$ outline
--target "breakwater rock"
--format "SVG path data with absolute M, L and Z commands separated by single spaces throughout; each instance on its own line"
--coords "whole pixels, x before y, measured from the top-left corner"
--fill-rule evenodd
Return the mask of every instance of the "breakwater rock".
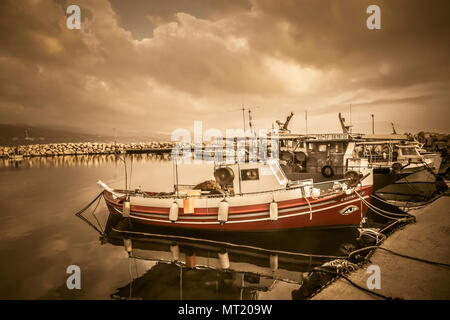
M 7 157 L 15 154 L 19 154 L 25 157 L 54 156 L 71 155 L 110 154 L 128 152 L 126 153 L 166 152 L 170 152 L 175 145 L 175 142 L 151 142 L 131 143 L 125 144 L 88 142 L 86 143 L 68 143 L 46 144 L 41 144 L 23 145 L 12 147 L 4 147 L 0 146 L 0 157 Z

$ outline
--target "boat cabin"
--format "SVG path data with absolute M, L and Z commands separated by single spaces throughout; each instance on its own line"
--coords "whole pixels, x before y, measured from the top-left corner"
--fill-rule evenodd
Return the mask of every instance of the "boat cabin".
M 279 190 L 285 188 L 289 181 L 277 161 L 265 161 L 267 162 L 244 163 L 224 164 L 216 167 L 214 173 L 216 181 L 222 188 L 232 194 L 242 194 L 264 192 L 274 190 Z
M 335 176 L 342 176 L 346 171 L 345 166 L 346 158 L 350 157 L 354 144 L 351 144 L 351 137 L 347 134 L 318 134 L 299 137 L 294 139 L 289 135 L 280 136 L 280 162 L 286 173 L 291 174 L 295 173 L 316 174 L 322 175 L 327 178 Z

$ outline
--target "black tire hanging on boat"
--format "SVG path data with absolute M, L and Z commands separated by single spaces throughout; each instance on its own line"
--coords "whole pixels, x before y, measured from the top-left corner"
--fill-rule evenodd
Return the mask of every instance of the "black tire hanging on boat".
M 349 180 L 347 184 L 348 184 L 349 187 L 356 187 L 359 183 L 361 178 L 359 173 L 353 170 L 350 170 L 346 172 L 345 171 L 344 178 Z
M 400 163 L 396 162 L 394 163 L 393 163 L 391 167 L 392 169 L 392 173 L 396 174 L 400 173 L 401 169 L 402 169 L 402 165 Z
M 297 161 L 302 162 L 306 160 L 307 158 L 307 157 L 306 153 L 305 153 L 301 151 L 302 152 L 297 152 L 295 153 L 295 157 Z
M 321 171 L 322 175 L 326 178 L 330 178 L 334 176 L 334 171 L 331 166 L 327 165 L 323 167 L 322 167 Z
M 222 186 L 232 183 L 234 179 L 234 174 L 233 170 L 229 167 L 222 167 L 215 170 L 214 175 L 215 178 L 218 184 L 219 184 Z
M 281 161 L 282 160 L 287 161 L 291 161 L 293 158 L 293 156 L 291 152 L 287 151 L 282 151 L 280 154 Z

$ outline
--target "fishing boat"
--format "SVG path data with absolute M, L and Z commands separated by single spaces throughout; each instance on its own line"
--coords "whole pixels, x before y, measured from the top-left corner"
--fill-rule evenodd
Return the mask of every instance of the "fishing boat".
M 19 154 L 12 154 L 14 155 L 10 155 L 8 158 L 10 161 L 15 162 L 23 161 L 24 159 L 23 155 Z
M 367 210 L 366 201 L 370 202 L 373 184 L 371 170 L 358 172 L 352 171 L 347 172 L 342 179 L 338 180 L 316 183 L 311 179 L 293 181 L 288 179 L 276 159 L 258 162 L 226 163 L 215 165 L 213 174 L 215 179 L 210 185 L 184 186 L 175 185 L 173 192 L 166 193 L 150 191 L 112 189 L 100 180 L 98 184 L 104 189 L 103 196 L 111 214 L 129 217 L 131 221 L 155 226 L 189 230 L 252 232 L 275 231 L 308 228 L 325 228 L 359 226 L 365 217 Z
M 292 179 L 302 179 L 306 177 L 312 177 L 317 181 L 324 181 L 342 178 L 345 172 L 349 170 L 360 170 L 364 168 L 373 168 L 373 191 L 386 198 L 399 197 L 403 199 L 423 198 L 430 197 L 437 191 L 436 180 L 441 164 L 442 158 L 438 153 L 420 153 L 421 147 L 416 141 L 405 135 L 394 134 L 384 135 L 352 134 L 349 130 L 350 126 L 345 125 L 345 120 L 339 113 L 339 118 L 344 133 L 314 134 L 304 135 L 291 133 L 285 131 L 280 134 L 279 140 L 280 162 L 288 177 Z

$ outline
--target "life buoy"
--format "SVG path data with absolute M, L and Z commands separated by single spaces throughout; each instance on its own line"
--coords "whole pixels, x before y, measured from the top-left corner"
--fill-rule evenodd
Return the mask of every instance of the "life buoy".
M 393 161 L 397 161 L 398 155 L 399 155 L 398 151 L 393 151 L 392 153 L 392 157 Z
M 307 159 L 307 155 L 303 152 L 296 152 L 295 155 L 296 160 L 300 162 L 302 162 L 306 160 Z
M 353 170 L 352 170 L 345 172 L 344 177 L 344 178 L 348 180 L 347 184 L 349 187 L 353 187 L 357 186 L 360 181 L 360 174 L 357 172 Z
M 281 161 L 282 160 L 287 161 L 291 161 L 293 158 L 292 154 L 288 151 L 282 151 L 280 154 Z
M 392 173 L 395 173 L 396 174 L 400 172 L 402 168 L 402 165 L 400 163 L 396 162 L 397 163 L 393 163 L 391 169 L 392 167 Z
M 234 173 L 232 169 L 228 167 L 222 167 L 215 170 L 214 175 L 215 178 L 217 182 L 218 183 L 223 186 L 229 184 L 233 182 L 234 178 Z
M 331 166 L 327 165 L 323 167 L 322 167 L 321 171 L 322 175 L 326 178 L 330 178 L 334 176 L 334 171 Z

